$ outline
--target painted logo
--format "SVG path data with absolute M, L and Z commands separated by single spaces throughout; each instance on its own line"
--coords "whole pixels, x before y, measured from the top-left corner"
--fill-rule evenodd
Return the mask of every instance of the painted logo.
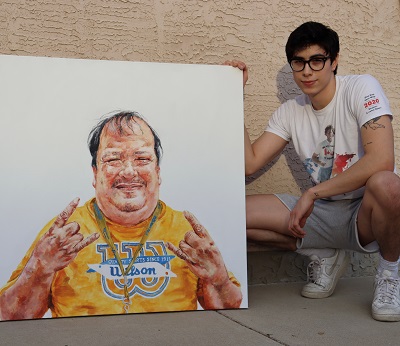
M 130 298 L 137 294 L 147 298 L 154 298 L 162 294 L 168 285 L 171 277 L 176 277 L 176 274 L 172 272 L 170 262 L 175 256 L 168 255 L 163 241 L 149 241 L 144 245 L 136 259 L 134 264 L 127 274 L 127 284 Z M 107 244 L 97 244 L 96 252 L 100 255 L 100 263 L 96 264 L 88 264 L 89 268 L 88 273 L 97 273 L 101 275 L 101 282 L 104 294 L 114 299 L 119 300 L 123 299 L 124 278 L 117 260 L 112 254 L 111 250 Z M 126 268 L 130 263 L 134 252 L 139 243 L 135 242 L 124 242 L 114 244 L 120 256 L 123 267 Z

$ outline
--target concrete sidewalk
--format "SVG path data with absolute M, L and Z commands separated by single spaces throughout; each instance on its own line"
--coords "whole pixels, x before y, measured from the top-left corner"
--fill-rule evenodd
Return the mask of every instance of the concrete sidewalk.
M 400 322 L 383 323 L 373 320 L 370 312 L 373 277 L 340 279 L 334 295 L 326 299 L 318 300 L 302 298 L 299 293 L 303 283 L 274 284 L 249 287 L 249 309 L 212 311 L 183 312 L 72 318 L 4 322 L 0 322 L 0 345 L 43 345 L 78 346 L 147 345 L 188 345 L 192 346 L 203 345 L 325 345 L 400 345 Z

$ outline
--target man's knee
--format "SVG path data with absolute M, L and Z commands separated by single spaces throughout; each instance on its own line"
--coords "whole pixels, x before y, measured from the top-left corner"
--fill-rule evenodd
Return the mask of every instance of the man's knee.
M 368 180 L 366 184 L 366 196 L 372 197 L 381 207 L 385 207 L 391 210 L 395 210 L 399 211 L 400 205 L 400 179 L 395 173 L 388 171 L 383 171 L 375 174 L 371 176 Z

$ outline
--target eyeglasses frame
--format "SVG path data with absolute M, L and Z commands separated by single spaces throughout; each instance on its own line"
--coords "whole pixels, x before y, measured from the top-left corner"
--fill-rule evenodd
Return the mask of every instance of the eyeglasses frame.
M 307 63 L 310 68 L 313 71 L 317 72 L 323 70 L 325 66 L 327 60 L 331 58 L 330 56 L 323 56 L 319 57 L 317 56 L 313 56 L 315 57 L 311 57 L 309 60 L 297 59 L 299 58 L 294 58 L 289 61 L 289 65 L 294 72 L 300 72 L 304 70 Z M 313 67 L 312 69 L 310 62 L 313 60 L 317 60 L 315 59 L 319 59 L 323 61 L 323 65 L 321 69 L 317 70 L 316 71 Z M 294 70 L 292 66 L 292 61 L 295 61 L 293 60 L 302 61 L 303 63 L 303 68 L 300 70 Z

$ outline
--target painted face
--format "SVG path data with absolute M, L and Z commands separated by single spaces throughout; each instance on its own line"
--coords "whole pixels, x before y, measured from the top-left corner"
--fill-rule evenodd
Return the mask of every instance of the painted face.
M 95 189 L 97 202 L 100 208 L 107 217 L 113 221 L 123 225 L 137 224 L 150 216 L 156 206 L 159 197 L 160 175 L 157 159 L 154 149 L 154 137 L 146 123 L 140 119 L 130 121 L 129 125 L 122 123 L 124 133 L 120 134 L 113 123 L 106 125 L 101 134 L 97 157 L 97 168 L 93 168 L 94 178 L 93 185 Z
M 334 135 L 334 131 L 332 129 L 328 131 L 327 130 L 326 137 L 327 135 L 327 139 L 330 143 L 333 139 Z
M 304 94 L 309 96 L 315 109 L 319 110 L 327 106 L 334 96 L 336 88 L 335 76 L 333 72 L 337 66 L 338 60 L 338 56 L 332 63 L 330 59 L 326 60 L 324 68 L 319 71 L 313 71 L 307 63 L 301 72 L 293 72 L 294 80 Z M 322 58 L 327 56 L 326 52 L 319 45 L 313 45 L 296 53 L 294 57 L 296 59 L 308 60 L 312 58 Z

